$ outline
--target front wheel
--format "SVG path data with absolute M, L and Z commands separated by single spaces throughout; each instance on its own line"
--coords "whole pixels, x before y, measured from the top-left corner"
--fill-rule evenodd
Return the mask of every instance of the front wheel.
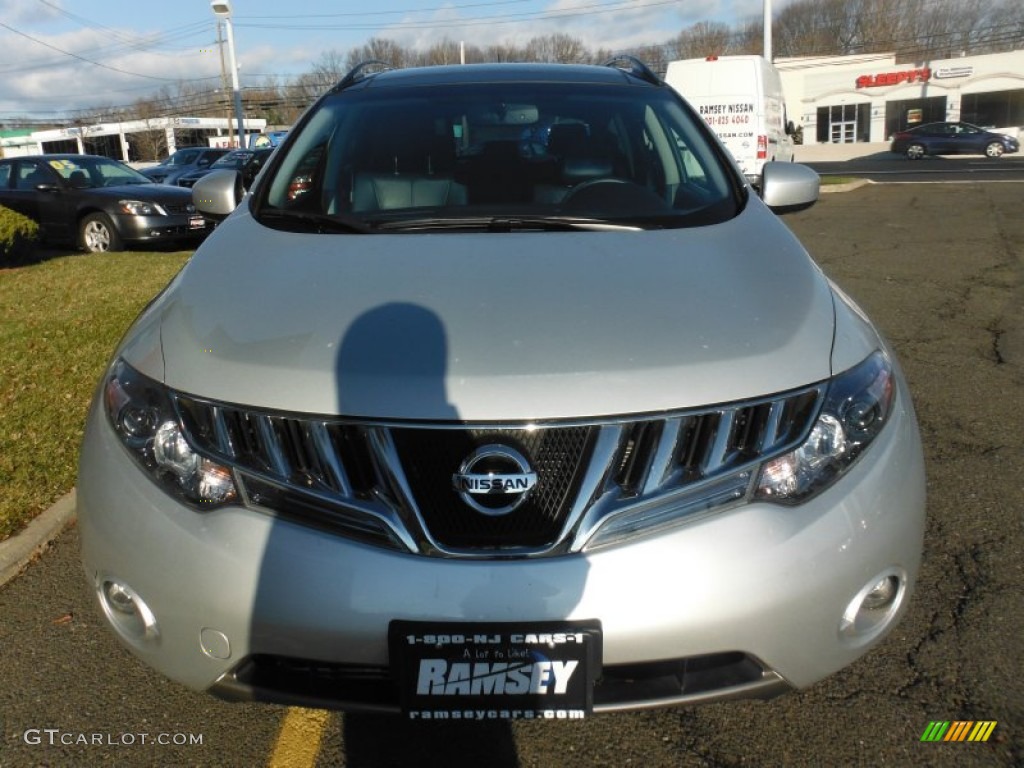
M 79 232 L 79 245 L 89 253 L 98 253 L 118 251 L 123 250 L 123 243 L 111 220 L 106 214 L 97 212 L 88 215 L 82 219 Z
M 1005 149 L 1001 142 L 991 142 L 986 146 L 985 151 L 986 156 L 993 158 L 1000 158 L 1004 153 Z
M 906 150 L 906 157 L 911 160 L 918 160 L 924 157 L 926 153 L 926 148 L 921 144 L 915 143 L 908 146 Z

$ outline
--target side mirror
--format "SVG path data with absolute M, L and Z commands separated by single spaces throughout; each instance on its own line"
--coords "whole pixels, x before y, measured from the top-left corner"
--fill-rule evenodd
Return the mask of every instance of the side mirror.
M 814 170 L 807 166 L 795 162 L 766 162 L 763 167 L 760 189 L 762 198 L 766 205 L 777 214 L 784 214 L 808 208 L 818 200 L 820 188 L 820 177 Z
M 192 189 L 192 196 L 193 202 L 199 212 L 212 219 L 218 220 L 224 218 L 234 211 L 244 196 L 245 192 L 240 173 L 234 170 L 217 170 L 209 173 L 197 181 Z

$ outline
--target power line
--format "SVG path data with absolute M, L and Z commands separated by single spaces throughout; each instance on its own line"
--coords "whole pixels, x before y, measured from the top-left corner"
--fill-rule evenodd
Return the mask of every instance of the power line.
M 622 11 L 643 11 L 653 8 L 678 4 L 678 0 L 651 0 L 647 2 L 637 2 L 633 0 L 612 0 L 614 1 L 551 11 L 529 12 L 476 17 L 458 20 L 433 20 L 398 22 L 391 27 L 396 31 L 439 29 L 446 29 L 518 23 L 526 21 L 550 21 Z M 255 24 L 236 21 L 236 27 L 283 30 L 374 30 L 379 28 L 379 23 L 366 22 L 337 24 Z M 308 18 L 303 15 L 289 18 Z M 357 14 L 360 16 L 373 14 Z
M 121 42 L 121 47 L 136 50 L 140 52 L 152 52 L 151 47 L 154 42 L 154 37 L 143 38 L 127 35 L 114 28 L 103 25 L 68 11 L 47 0 L 37 0 L 43 5 L 63 16 L 77 23 L 84 28 L 93 29 L 108 34 Z M 162 33 L 156 40 L 163 36 Z M 193 28 L 194 24 L 188 26 Z
M 441 10 L 450 11 L 459 11 L 474 8 L 521 4 L 531 2 L 531 0 L 496 0 L 492 2 L 482 2 L 443 6 L 426 9 L 421 8 L 394 10 L 366 11 L 313 14 L 259 15 L 237 16 L 238 19 L 250 18 L 255 19 L 338 18 L 343 17 L 366 17 L 400 15 L 411 13 L 433 13 Z
M 143 73 L 132 72 L 98 62 L 69 51 L 65 50 L 27 34 L 1 21 L 0 26 L 35 43 L 75 59 L 104 69 L 131 76 L 167 82 L 174 82 L 176 78 L 170 78 L 141 74 Z

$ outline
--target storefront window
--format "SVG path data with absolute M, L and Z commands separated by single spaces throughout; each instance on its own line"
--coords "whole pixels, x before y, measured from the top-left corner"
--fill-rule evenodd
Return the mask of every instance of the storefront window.
M 945 95 L 937 97 L 924 98 L 887 102 L 886 107 L 885 130 L 888 139 L 898 132 L 922 124 L 945 121 L 947 116 Z
M 1007 127 L 1024 125 L 1024 89 L 1010 91 L 970 94 L 964 94 L 961 99 L 961 120 L 984 127 Z

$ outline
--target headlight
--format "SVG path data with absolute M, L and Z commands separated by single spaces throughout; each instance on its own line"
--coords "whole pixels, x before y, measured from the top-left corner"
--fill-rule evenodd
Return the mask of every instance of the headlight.
M 144 471 L 167 491 L 197 508 L 207 509 L 236 500 L 238 496 L 232 473 L 229 469 L 197 453 L 188 442 L 171 399 L 163 386 L 134 370 L 121 359 L 113 365 L 104 384 L 104 402 L 107 415 L 113 428 L 129 452 Z
M 167 215 L 162 207 L 157 204 L 143 201 L 133 200 L 119 200 L 118 204 L 122 213 L 133 215 Z
M 895 381 L 891 362 L 883 352 L 877 351 L 857 366 L 837 376 L 829 385 L 822 409 L 806 440 L 795 450 L 765 463 L 762 467 L 754 495 L 755 499 L 786 504 L 795 504 L 805 502 L 831 485 L 847 470 L 871 443 L 888 421 L 895 394 Z

